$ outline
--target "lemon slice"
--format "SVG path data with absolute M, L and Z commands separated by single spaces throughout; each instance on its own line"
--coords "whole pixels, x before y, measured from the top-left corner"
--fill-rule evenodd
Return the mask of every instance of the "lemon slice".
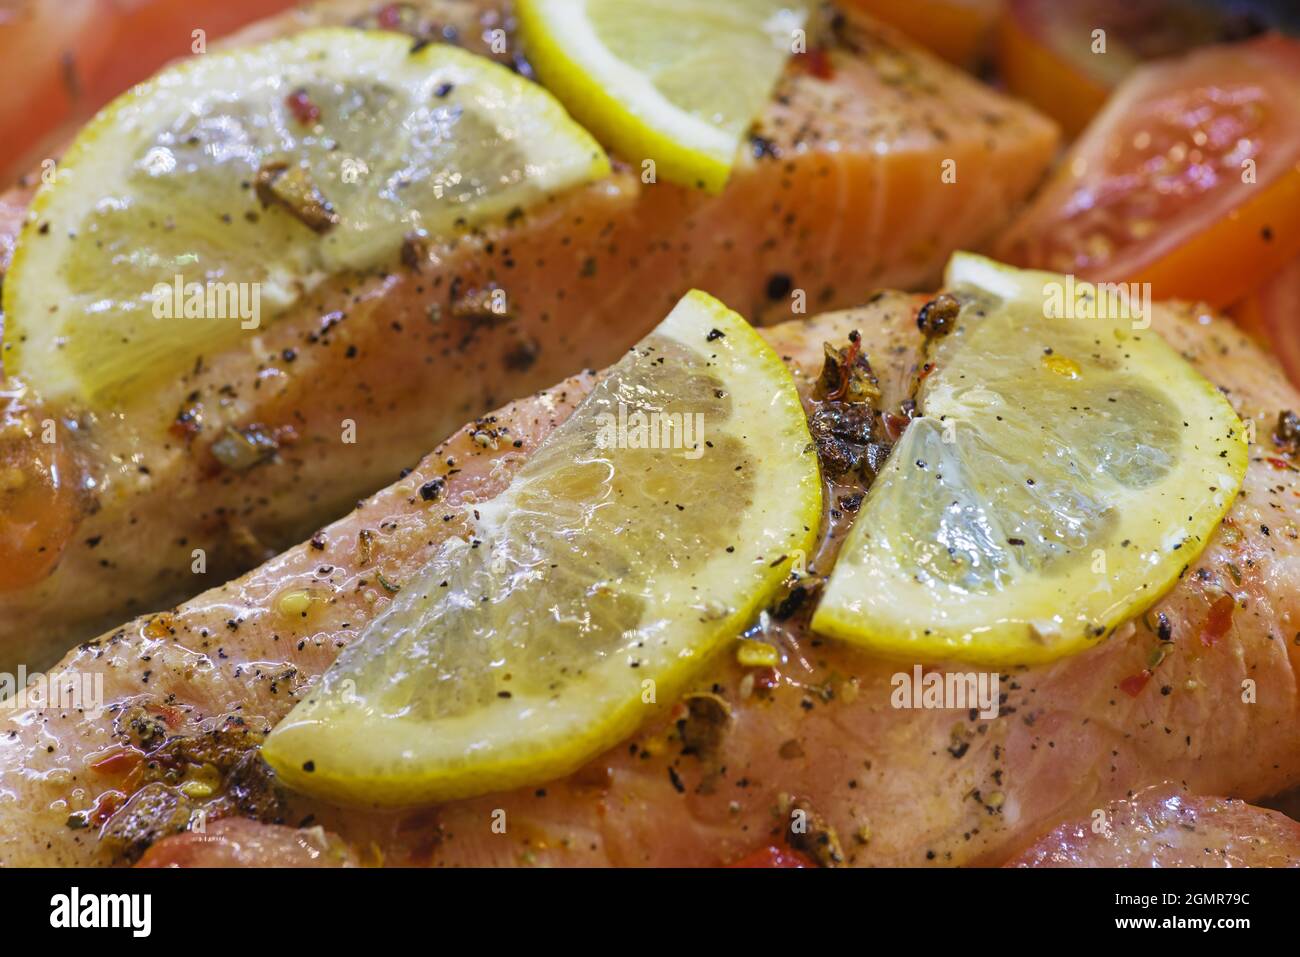
M 407 805 L 460 797 L 537 782 L 567 773 L 632 732 L 660 704 L 670 703 L 714 651 L 728 642 L 772 595 L 801 551 L 811 547 L 821 515 L 821 488 L 816 457 L 793 380 L 781 360 L 743 319 L 703 293 L 693 292 L 598 384 L 581 406 L 545 440 L 496 499 L 464 508 L 469 535 L 450 539 L 326 673 L 317 687 L 274 729 L 262 753 L 289 786 L 344 803 Z
M 89 400 L 143 389 L 209 350 L 254 331 L 329 274 L 369 267 L 397 255 L 408 235 L 440 235 L 608 172 L 606 153 L 544 90 L 496 64 L 443 44 L 413 49 L 410 37 L 381 31 L 322 29 L 249 48 L 195 57 L 167 70 L 113 102 L 82 131 L 58 167 L 57 177 L 37 194 L 4 285 L 6 368 L 31 382 L 47 398 L 73 396 Z
M 742 138 L 763 108 L 808 17 L 805 0 L 551 0 L 522 0 L 517 6 L 521 29 L 530 60 L 545 83 L 585 125 L 626 160 L 639 164 L 651 158 L 659 178 L 716 192 L 725 184 Z
M 1137 298 L 1127 304 L 1104 289 L 1087 301 L 1070 296 L 1081 291 L 1061 276 L 1012 269 L 980 257 L 958 253 L 949 264 L 945 284 L 962 304 L 953 332 L 932 342 L 928 357 L 934 368 L 918 390 L 920 417 L 909 426 L 861 507 L 812 622 L 814 629 L 888 656 L 923 661 L 955 660 L 987 665 L 1041 663 L 1086 649 L 1156 601 L 1197 557 L 1241 487 L 1247 462 L 1247 432 L 1224 396 L 1153 332 Z

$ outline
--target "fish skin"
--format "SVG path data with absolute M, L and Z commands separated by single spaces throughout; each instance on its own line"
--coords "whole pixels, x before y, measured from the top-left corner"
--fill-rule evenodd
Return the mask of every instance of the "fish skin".
M 382 487 L 465 420 L 580 370 L 607 365 L 648 331 L 688 287 L 705 288 L 757 323 L 791 317 L 795 291 L 804 291 L 809 312 L 853 304 L 877 286 L 917 287 L 933 280 L 951 251 L 989 237 L 1040 179 L 1056 148 L 1053 124 L 901 41 L 885 29 L 852 17 L 841 22 L 826 44 L 835 75 L 821 80 L 793 61 L 757 128 L 763 155 L 742 157 L 727 189 L 716 197 L 640 179 L 639 164 L 529 209 L 517 223 L 497 225 L 429 248 L 418 267 L 335 280 L 241 344 L 206 358 L 198 370 L 161 380 L 140 402 L 111 414 L 81 415 L 66 408 L 31 408 L 23 422 L 33 444 L 43 417 L 78 423 L 57 433 L 77 465 L 78 520 L 52 573 L 39 582 L 0 594 L 0 669 L 47 666 L 68 647 L 133 615 L 165 607 L 240 574 L 350 509 L 357 499 Z M 221 469 L 208 450 L 225 429 L 256 426 L 284 435 L 278 455 L 241 473 Z M 316 25 L 350 22 L 381 4 L 333 0 L 253 26 L 239 38 L 260 40 Z M 467 46 L 482 52 L 481 22 L 509 24 L 492 3 L 427 0 L 419 6 L 460 24 Z M 452 290 L 480 291 L 495 283 L 507 291 L 508 317 L 455 316 Z M 0 197 L 0 266 L 6 264 L 30 188 Z M 203 429 L 190 440 L 168 432 L 192 394 L 202 409 Z M 942 162 L 955 162 L 956 183 L 941 182 Z M 346 421 L 355 423 L 355 444 L 341 441 Z M 206 571 L 195 573 L 196 549 L 202 549 Z M 441 309 L 442 322 L 429 322 L 429 307 Z
M 1189 795 L 1177 784 L 1152 785 L 1130 798 L 1106 804 L 1102 817 L 1091 816 L 1081 821 L 1062 824 L 1009 861 L 1007 867 L 1300 867 L 1300 824 L 1280 812 L 1253 806 L 1239 800 Z
M 1230 323 L 1189 306 L 1156 305 L 1153 326 L 1218 386 L 1257 433 L 1243 491 L 1204 553 L 1146 618 L 1168 617 L 1173 647 L 1143 688 L 1132 694 L 1120 686 L 1145 668 L 1157 639 L 1140 620 L 1080 656 L 1003 676 L 1000 717 L 988 720 L 953 711 L 894 710 L 890 703 L 892 675 L 911 666 L 883 662 L 807 632 L 796 617 L 767 635 L 785 655 L 772 689 L 743 695 L 746 671 L 728 657 L 700 676 L 697 686 L 723 696 L 734 720 L 713 755 L 685 754 L 672 711 L 567 779 L 431 808 L 379 812 L 331 807 L 263 782 L 269 796 L 251 802 L 268 824 L 310 820 L 387 863 L 438 865 L 720 865 L 784 840 L 788 812 L 800 808 L 830 835 L 842 863 L 853 865 L 997 865 L 1052 827 L 1148 786 L 1176 779 L 1198 794 L 1234 794 L 1251 801 L 1300 784 L 1300 744 L 1293 732 L 1300 705 L 1296 684 L 1300 543 L 1297 470 L 1270 437 L 1279 410 L 1300 408 L 1300 398 L 1273 361 Z M 147 616 L 68 653 L 60 669 L 104 673 L 108 711 L 101 719 L 50 709 L 11 713 L 0 718 L 0 863 L 103 866 L 128 860 L 94 829 L 67 827 L 68 814 L 104 807 L 102 795 L 139 786 L 109 758 L 124 751 L 153 757 L 237 723 L 253 736 L 267 733 L 385 601 L 373 571 L 399 584 L 455 529 L 440 506 L 490 497 L 589 390 L 594 379 L 586 374 L 500 410 L 486 426 L 509 430 L 495 448 L 476 443 L 467 425 L 404 478 L 320 533 L 321 549 L 302 543 L 234 582 L 201 595 L 168 616 Z M 823 342 L 842 344 L 858 329 L 889 408 L 908 396 L 921 345 L 914 317 L 924 297 L 888 292 L 861 308 L 763 329 L 807 397 L 821 368 Z M 306 587 L 326 598 L 301 621 L 276 612 L 277 596 Z M 1226 631 L 1205 632 L 1209 610 L 1226 588 L 1239 600 Z M 156 715 L 166 728 L 145 748 L 131 722 L 142 713 Z M 424 503 L 417 489 L 443 475 L 445 499 Z M 134 824 L 114 798 L 104 829 Z M 365 568 L 357 544 L 362 528 L 377 532 Z M 507 834 L 491 829 L 497 811 L 506 812 Z M 1254 704 L 1242 701 L 1245 679 L 1253 681 Z M 213 799 L 229 809 L 227 780 Z

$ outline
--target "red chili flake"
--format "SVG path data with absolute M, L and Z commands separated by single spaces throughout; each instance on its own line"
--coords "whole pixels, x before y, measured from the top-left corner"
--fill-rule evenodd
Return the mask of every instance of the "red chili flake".
M 883 414 L 883 419 L 887 434 L 891 442 L 898 440 L 910 424 L 910 418 L 889 412 Z
M 320 110 L 310 99 L 305 89 L 298 89 L 286 97 L 286 104 L 298 122 L 304 125 L 311 125 L 317 122 L 321 115 Z
M 737 861 L 727 866 L 731 868 L 809 868 L 815 866 L 808 859 L 798 852 L 770 845 L 756 851 Z
M 936 368 L 936 364 L 928 362 L 925 363 L 920 372 L 918 377 L 918 381 L 922 381 L 930 375 Z
M 290 424 L 286 424 L 275 428 L 273 434 L 274 440 L 279 447 L 295 445 L 300 438 L 295 428 Z
M 1231 628 L 1232 616 L 1236 606 L 1236 599 L 1231 594 L 1224 594 L 1215 600 L 1211 605 L 1201 632 L 1201 643 L 1207 647 L 1213 647 Z
M 754 670 L 754 687 L 757 689 L 769 690 L 776 687 L 780 684 L 780 674 L 775 668 L 769 667 Z
M 394 30 L 400 29 L 403 20 L 401 4 L 391 3 L 386 5 L 378 11 L 377 18 L 378 25 L 383 29 Z
M 141 759 L 140 753 L 134 750 L 119 750 L 100 759 L 90 764 L 89 768 L 99 774 L 110 775 L 119 775 L 127 773 L 138 765 Z
M 169 426 L 169 432 L 176 437 L 188 441 L 194 438 L 202 429 L 203 408 L 196 400 L 183 407 Z
M 1295 467 L 1288 462 L 1282 459 L 1274 457 L 1270 457 L 1265 460 L 1273 467 L 1279 470 L 1287 470 L 1296 471 Z
M 807 73 L 821 80 L 829 80 L 833 78 L 834 72 L 829 55 L 823 47 L 813 47 L 798 55 L 795 60 Z
M 86 820 L 96 826 L 102 826 L 125 802 L 125 795 L 119 791 L 106 791 L 98 796 L 93 806 L 86 814 Z
M 1146 686 L 1152 676 L 1153 672 L 1149 669 L 1144 669 L 1137 674 L 1132 675 L 1120 681 L 1119 686 L 1122 691 L 1132 697 L 1136 698 Z
M 827 395 L 828 401 L 835 401 L 841 399 L 846 392 L 851 380 L 853 370 L 861 349 L 860 338 L 852 338 L 846 353 L 846 358 L 842 365 L 842 378 L 837 388 Z

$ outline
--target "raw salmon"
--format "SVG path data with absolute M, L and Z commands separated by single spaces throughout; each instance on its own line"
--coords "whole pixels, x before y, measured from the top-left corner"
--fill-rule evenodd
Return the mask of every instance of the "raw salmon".
M 725 192 L 717 197 L 641 180 L 639 163 L 593 185 L 551 198 L 504 223 L 417 251 L 377 274 L 340 277 L 233 349 L 203 357 L 188 374 L 162 379 L 133 405 L 105 412 L 45 407 L 11 378 L 0 428 L 0 471 L 27 480 L 0 490 L 0 669 L 47 664 L 70 645 L 134 614 L 162 608 L 251 567 L 352 508 L 357 499 L 392 481 L 459 423 L 583 368 L 604 366 L 639 338 L 692 286 L 708 289 L 757 322 L 858 302 L 877 285 L 912 287 L 932 280 L 951 250 L 988 237 L 1039 180 L 1056 145 L 1051 123 L 861 19 L 831 16 L 814 69 L 794 57 Z M 509 11 L 490 0 L 425 0 L 397 24 L 425 39 L 456 40 L 481 53 L 490 30 L 512 28 Z M 388 4 L 335 0 L 254 26 L 243 37 L 259 39 L 324 23 L 386 23 Z M 233 435 L 263 450 L 258 461 L 236 470 L 213 457 L 213 443 Z M 0 198 L 0 253 L 7 257 L 27 192 Z M 61 423 L 54 446 L 39 442 L 46 421 Z M 506 293 L 506 316 L 486 307 L 496 288 Z M 524 56 L 512 46 L 498 57 L 527 72 Z
M 1191 796 L 1175 785 L 1151 786 L 1128 799 L 1112 802 L 1084 821 L 1061 825 L 1010 861 L 1007 866 L 1026 867 L 1300 867 L 1300 824 L 1277 811 L 1256 807 L 1237 800 Z
M 103 714 L 47 706 L 12 712 L 0 727 L 0 861 L 9 864 L 107 864 L 131 862 L 193 821 L 239 817 L 277 826 L 325 828 L 367 864 L 720 865 L 783 842 L 824 865 L 999 864 L 1051 828 L 1155 783 L 1182 781 L 1192 793 L 1259 799 L 1300 783 L 1296 665 L 1300 652 L 1300 484 L 1291 451 L 1272 436 L 1280 411 L 1300 408 L 1300 398 L 1270 358 L 1230 323 L 1187 306 L 1156 306 L 1153 325 L 1224 391 L 1258 435 L 1242 494 L 1202 555 L 1159 604 L 1095 649 L 1057 663 L 1001 675 L 996 718 L 965 711 L 894 708 L 894 675 L 912 671 L 811 634 L 803 623 L 813 602 L 793 591 L 755 625 L 783 654 L 777 669 L 745 669 L 729 658 L 699 677 L 698 687 L 726 699 L 732 720 L 706 734 L 681 705 L 567 779 L 436 807 L 384 813 L 331 807 L 284 790 L 258 757 L 257 744 L 387 600 L 378 578 L 401 583 L 454 531 L 455 505 L 489 499 L 592 386 L 586 373 L 468 424 L 402 479 L 305 543 L 168 613 L 146 616 L 70 651 L 55 674 L 103 676 Z M 898 409 L 909 396 L 921 345 L 915 317 L 923 297 L 881 292 L 865 307 L 765 329 L 807 398 L 822 368 L 824 343 L 843 346 L 855 329 L 879 379 L 884 409 Z M 828 572 L 838 536 L 858 505 L 851 487 L 831 487 L 824 547 L 809 563 L 814 574 Z M 201 857 L 203 844 L 182 837 L 178 853 Z M 434 502 L 419 491 L 437 478 L 446 484 Z M 504 810 L 506 834 L 491 827 Z M 808 826 L 794 834 L 795 810 Z

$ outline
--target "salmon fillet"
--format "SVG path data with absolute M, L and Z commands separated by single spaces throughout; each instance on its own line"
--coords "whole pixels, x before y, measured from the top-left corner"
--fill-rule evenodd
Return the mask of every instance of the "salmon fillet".
M 1238 800 L 1190 796 L 1177 786 L 1152 786 L 1128 799 L 1108 803 L 1101 814 L 1076 823 L 1063 824 L 1007 863 L 1010 867 L 1300 867 L 1300 824 L 1280 812 L 1255 807 Z
M 989 237 L 1042 176 L 1056 145 L 1051 123 L 863 20 L 835 17 L 825 36 L 832 75 L 813 76 L 795 58 L 755 129 L 752 145 L 720 197 L 641 180 L 639 162 L 602 181 L 559 195 L 505 222 L 420 251 L 388 270 L 337 279 L 234 348 L 204 357 L 188 374 L 164 380 L 133 405 L 106 413 L 44 407 L 11 378 L 0 424 L 0 461 L 28 475 L 58 470 L 59 490 L 27 488 L 45 536 L 38 560 L 13 561 L 14 576 L 0 575 L 0 669 L 44 666 L 69 646 L 131 615 L 168 606 L 253 566 L 351 508 L 358 498 L 388 483 L 462 422 L 582 369 L 607 365 L 650 329 L 689 287 L 707 288 L 756 322 L 855 303 L 879 285 L 910 287 L 932 281 L 951 251 Z M 513 25 L 506 9 L 491 0 L 425 0 L 419 29 L 484 52 L 484 30 Z M 372 22 L 377 3 L 334 0 L 257 25 L 242 38 L 260 39 L 324 23 Z M 274 446 L 272 455 L 244 470 L 231 470 L 212 455 L 212 444 L 233 430 Z M 0 197 L 0 265 L 7 261 L 29 193 Z M 54 447 L 40 443 L 42 421 L 63 422 Z M 508 315 L 491 313 L 486 298 L 495 288 L 505 291 Z M 941 183 L 943 162 L 955 161 L 956 183 Z M 500 58 L 528 70 L 514 45 Z
M 1258 434 L 1243 491 L 1200 558 L 1151 612 L 1083 655 L 1002 676 L 997 718 L 960 711 L 894 709 L 891 676 L 911 666 L 885 662 L 807 631 L 809 605 L 771 608 L 765 636 L 782 650 L 778 669 L 745 669 L 728 657 L 700 676 L 696 687 L 726 699 L 733 718 L 704 748 L 681 704 L 571 777 L 507 793 L 408 811 L 343 810 L 283 790 L 257 755 L 257 744 L 387 601 L 377 580 L 406 581 L 457 528 L 457 506 L 490 498 L 593 386 L 588 373 L 511 404 L 454 434 L 398 483 L 365 500 L 355 512 L 236 581 L 207 592 L 170 613 L 143 617 L 69 652 L 56 674 L 103 676 L 105 709 L 99 716 L 48 707 L 7 714 L 0 728 L 0 861 L 9 864 L 109 864 L 130 862 L 192 821 L 239 817 L 281 826 L 323 827 L 368 864 L 719 865 L 786 838 L 823 863 L 902 865 L 998 864 L 1049 830 L 1148 785 L 1177 780 L 1194 793 L 1257 799 L 1300 783 L 1296 671 L 1300 561 L 1297 469 L 1270 437 L 1279 413 L 1300 401 L 1273 361 L 1227 321 L 1186 306 L 1156 306 L 1153 325 L 1221 389 Z M 896 408 L 909 394 L 922 344 L 915 320 L 922 296 L 881 292 L 866 307 L 770 327 L 763 332 L 787 363 L 808 406 L 827 342 L 842 346 L 856 329 L 880 381 L 884 408 Z M 813 571 L 825 575 L 854 501 L 834 486 Z M 280 598 L 304 590 L 314 597 L 306 614 L 285 613 Z M 1145 681 L 1140 680 L 1161 637 L 1173 647 Z M 425 502 L 418 490 L 436 478 L 446 482 L 440 500 Z M 802 809 L 812 830 L 787 836 L 792 811 Z M 506 812 L 507 833 L 492 829 L 498 810 Z

